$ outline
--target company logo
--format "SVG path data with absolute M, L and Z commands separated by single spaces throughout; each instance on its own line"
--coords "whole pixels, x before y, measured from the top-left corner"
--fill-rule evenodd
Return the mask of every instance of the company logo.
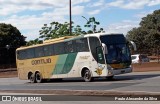
M 49 57 L 48 59 L 44 59 L 32 60 L 31 63 L 32 65 L 36 65 L 43 64 L 51 63 L 51 59 Z
M 105 67 L 106 66 L 102 67 L 101 64 L 98 68 L 97 67 L 95 72 L 99 75 L 102 75 L 102 72 Z
M 42 98 L 37 96 L 2 96 L 2 101 L 6 102 L 17 101 L 42 101 Z
M 11 96 L 2 96 L 2 101 L 11 101 Z

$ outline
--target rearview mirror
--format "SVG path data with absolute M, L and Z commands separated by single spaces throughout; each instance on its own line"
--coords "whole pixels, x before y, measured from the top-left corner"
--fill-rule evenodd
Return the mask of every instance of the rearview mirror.
M 103 52 L 104 54 L 108 54 L 108 50 L 106 45 L 103 43 L 102 42 Z
M 137 49 L 136 44 L 132 41 L 129 42 L 132 44 L 134 51 L 138 50 Z

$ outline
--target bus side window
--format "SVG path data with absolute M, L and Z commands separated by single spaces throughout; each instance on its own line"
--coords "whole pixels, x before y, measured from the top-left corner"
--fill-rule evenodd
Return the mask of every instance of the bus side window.
M 22 50 L 20 51 L 18 51 L 17 54 L 17 58 L 20 60 L 26 59 L 27 57 L 26 58 L 27 54 L 26 56 L 26 51 Z
M 31 48 L 26 50 L 26 54 L 25 59 L 35 58 L 33 57 L 35 57 L 34 50 L 35 49 Z
M 44 46 L 44 55 L 46 56 L 50 56 L 54 54 L 54 49 L 53 45 L 48 45 Z
M 65 52 L 64 42 L 60 43 L 58 43 L 54 44 L 54 53 L 57 55 L 64 54 Z
M 88 45 L 87 38 L 82 38 L 84 39 L 79 39 L 75 40 L 75 47 L 77 52 L 80 52 L 89 51 L 89 49 Z
M 66 53 L 70 53 L 73 52 L 73 48 L 72 41 L 67 41 L 69 42 L 65 42 L 65 51 Z
M 35 56 L 38 57 L 43 57 L 44 55 L 44 50 L 42 46 L 40 47 L 35 48 Z

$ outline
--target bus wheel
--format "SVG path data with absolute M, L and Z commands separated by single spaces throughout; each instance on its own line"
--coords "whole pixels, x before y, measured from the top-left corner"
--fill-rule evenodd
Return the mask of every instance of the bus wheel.
M 35 79 L 37 83 L 41 83 L 43 79 L 42 78 L 40 73 L 38 71 L 35 75 Z
M 35 83 L 35 77 L 33 73 L 29 76 L 30 83 Z
M 91 75 L 91 72 L 89 70 L 85 70 L 83 77 L 85 82 L 89 82 L 93 81 L 93 79 Z
M 105 78 L 108 78 L 106 79 L 110 81 L 114 79 L 113 77 L 115 76 L 110 76 Z

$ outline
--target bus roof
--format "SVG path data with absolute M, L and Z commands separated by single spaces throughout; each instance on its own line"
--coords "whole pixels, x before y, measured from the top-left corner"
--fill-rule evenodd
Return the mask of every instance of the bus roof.
M 85 37 L 89 37 L 93 36 L 98 37 L 105 35 L 118 35 L 116 34 L 120 35 L 124 35 L 121 33 L 95 33 L 93 34 L 88 34 L 83 36 Z
M 69 39 L 74 37 L 76 36 L 64 36 L 66 37 L 62 37 L 53 39 L 43 41 L 43 43 L 51 43 L 58 42 L 62 40 Z
M 29 48 L 32 48 L 40 46 L 47 45 L 54 43 L 59 43 L 60 42 L 67 41 L 69 39 L 74 39 L 76 37 L 77 38 L 80 36 L 64 36 L 66 37 L 62 37 L 48 40 L 43 41 L 43 43 L 42 44 L 38 44 L 29 46 L 23 46 L 19 48 L 17 48 L 17 50 L 21 50 Z
M 21 50 L 29 48 L 33 48 L 39 46 L 47 45 L 48 43 L 48 45 L 53 43 L 57 43 L 69 40 L 73 40 L 77 38 L 86 37 L 93 37 L 91 36 L 95 37 L 99 37 L 105 35 L 115 35 L 119 34 L 120 35 L 124 35 L 120 33 L 95 33 L 93 34 L 82 35 L 76 36 L 66 36 L 58 38 L 47 40 L 43 41 L 43 43 L 42 44 L 38 44 L 30 46 L 23 46 L 17 49 L 17 50 Z

